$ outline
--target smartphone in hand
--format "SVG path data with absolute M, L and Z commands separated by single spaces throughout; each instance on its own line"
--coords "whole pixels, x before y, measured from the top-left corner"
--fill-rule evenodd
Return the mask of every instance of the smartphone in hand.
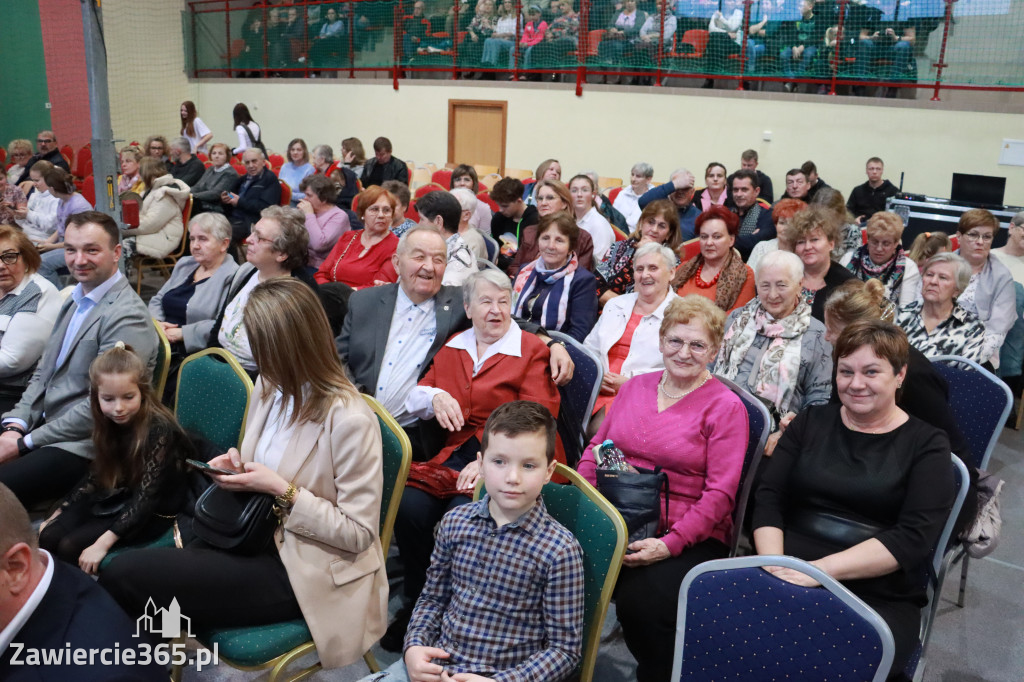
M 234 475 L 240 473 L 236 471 L 210 465 L 209 463 L 193 459 L 185 459 L 187 464 L 200 471 L 209 475 L 213 474 Z

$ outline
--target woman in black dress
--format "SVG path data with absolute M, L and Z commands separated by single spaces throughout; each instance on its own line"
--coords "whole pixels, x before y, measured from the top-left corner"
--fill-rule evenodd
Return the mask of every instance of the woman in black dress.
M 918 642 L 921 611 L 928 601 L 920 567 L 930 558 L 955 498 L 949 441 L 944 432 L 909 415 L 896 404 L 896 394 L 906 376 L 909 346 L 904 333 L 888 321 L 859 321 L 847 326 L 836 342 L 837 387 L 841 404 L 813 406 L 801 412 L 786 429 L 766 468 L 757 491 L 753 522 L 755 546 L 759 554 L 785 554 L 805 559 L 841 582 L 886 620 L 896 643 L 891 679 L 899 679 Z M 811 587 L 818 584 L 804 574 L 775 566 L 767 569 L 781 579 Z

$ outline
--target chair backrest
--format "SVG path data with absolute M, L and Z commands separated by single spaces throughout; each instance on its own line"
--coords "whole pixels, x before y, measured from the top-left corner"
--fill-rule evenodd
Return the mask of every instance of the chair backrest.
M 69 163 L 69 168 L 73 168 L 73 161 L 75 157 L 75 153 L 73 147 L 70 145 L 64 145 L 60 147 L 60 152 L 65 159 Z
M 579 474 L 559 462 L 554 473 L 568 479 L 569 485 L 550 483 L 544 486 L 542 494 L 548 513 L 575 536 L 582 549 L 585 579 L 585 598 L 584 633 L 579 682 L 591 682 L 593 675 L 604 621 L 624 555 L 628 534 L 624 520 L 618 510 Z M 480 499 L 485 491 L 481 480 L 476 489 L 475 499 Z
M 431 182 L 431 176 L 432 174 L 430 170 L 425 168 L 415 168 L 410 175 L 410 188 L 414 190 L 419 187 L 428 183 Z
M 610 190 L 608 197 L 613 204 L 617 198 L 617 197 L 623 188 L 621 187 L 615 187 Z
M 290 204 L 292 192 L 291 188 L 284 180 L 278 180 L 281 187 L 281 197 L 279 203 L 280 206 L 289 206 Z
M 152 384 L 154 395 L 157 400 L 161 399 L 164 393 L 169 373 L 171 360 L 171 349 L 169 341 L 159 321 L 155 319 L 152 320 L 158 336 L 157 354 L 156 363 L 153 371 Z
M 444 187 L 433 181 L 429 183 L 417 188 L 414 193 L 414 198 L 418 199 L 427 194 L 436 191 L 446 191 Z
M 96 207 L 96 197 L 94 179 L 93 175 L 88 175 L 83 179 L 83 184 L 80 191 L 82 195 L 88 202 L 91 206 Z
M 490 197 L 489 192 L 481 191 L 476 194 L 478 200 L 483 202 L 488 205 L 491 210 L 496 213 L 500 210 L 498 204 Z
M 505 273 L 492 261 L 480 258 L 477 258 L 477 262 L 478 270 L 483 271 L 487 269 L 492 269 L 503 274 Z
M 363 399 L 375 413 L 380 424 L 383 452 L 383 475 L 384 485 L 381 505 L 380 528 L 380 536 L 385 555 L 387 554 L 400 501 L 411 465 L 411 443 L 408 436 L 398 423 L 376 399 L 371 396 L 363 394 Z
M 692 569 L 683 580 L 679 594 L 676 641 L 672 677 L 674 681 L 711 679 L 708 671 L 714 669 L 714 679 L 790 679 L 805 682 L 841 680 L 886 680 L 894 657 L 893 635 L 881 617 L 832 577 L 808 563 L 792 557 L 764 555 L 708 561 Z M 760 568 L 775 565 L 797 570 L 820 582 L 823 588 L 808 588 L 786 582 Z
M 82 147 L 75 157 L 75 163 L 72 174 L 75 177 L 84 178 L 91 173 L 91 166 L 92 158 L 91 147 Z
M 221 348 L 210 348 L 187 357 L 180 365 L 175 403 L 175 414 L 180 425 L 187 430 L 198 432 L 225 451 L 241 444 L 253 382 L 234 356 Z
M 904 672 L 909 678 L 914 679 L 917 668 L 922 667 L 926 655 L 932 627 L 937 613 L 944 580 L 957 552 L 956 548 L 948 550 L 961 509 L 968 493 L 969 481 L 969 474 L 966 466 L 956 454 L 951 453 L 956 495 L 945 524 L 928 561 L 927 571 L 923 571 L 921 579 L 925 582 L 929 605 L 921 611 L 920 643 L 908 662 Z
M 730 556 L 736 556 L 739 541 L 742 535 L 745 515 L 758 465 L 763 455 L 765 446 L 771 427 L 771 417 L 764 403 L 731 380 L 716 375 L 717 379 L 727 386 L 741 399 L 747 412 L 749 436 L 732 516 L 733 522 L 733 533 Z
M 689 44 L 693 46 L 694 52 L 686 56 L 694 58 L 702 58 L 706 50 L 709 37 L 709 31 L 701 29 L 692 29 L 685 32 L 680 42 Z
M 285 160 L 283 156 L 275 153 L 276 154 L 269 154 L 268 161 L 271 167 L 275 172 L 281 168 L 284 164 Z
M 487 259 L 493 263 L 496 263 L 500 250 L 499 244 L 491 235 L 481 232 L 487 254 Z
M 602 193 L 612 188 L 621 189 L 623 182 L 623 178 L 605 177 L 599 177 L 598 183 L 599 185 L 599 191 Z
M 577 445 L 571 450 L 581 452 L 587 443 L 586 433 L 603 377 L 603 366 L 599 357 L 591 350 L 569 335 L 555 331 L 547 331 L 551 338 L 565 343 L 566 348 L 575 366 L 572 379 L 565 385 L 558 388 L 561 396 L 560 413 L 566 413 L 568 423 L 579 430 L 572 434 L 573 442 Z M 569 445 L 563 437 L 563 446 L 569 451 Z
M 533 173 L 533 170 L 518 169 L 505 167 L 505 177 L 512 177 L 523 181 L 531 177 Z
M 1009 388 L 997 377 L 975 362 L 958 356 L 938 356 L 931 358 L 934 367 L 946 379 L 950 389 L 950 406 L 959 427 L 970 447 L 974 466 L 979 469 L 985 469 L 1000 433 L 1012 408 L 1013 398 Z
M 700 253 L 700 245 L 698 237 L 690 240 L 683 242 L 678 251 L 681 261 L 685 262 L 693 258 Z
M 490 165 L 474 164 L 474 168 L 477 173 L 480 180 L 483 180 L 487 176 L 493 175 L 498 173 L 499 167 Z
M 450 187 L 451 182 L 452 170 L 445 168 L 435 171 L 431 176 L 431 182 L 437 184 L 446 189 Z

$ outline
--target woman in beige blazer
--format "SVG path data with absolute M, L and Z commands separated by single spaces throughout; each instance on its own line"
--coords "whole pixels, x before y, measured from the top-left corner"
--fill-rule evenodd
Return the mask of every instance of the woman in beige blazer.
M 386 627 L 388 588 L 378 530 L 382 488 L 382 448 L 378 421 L 341 370 L 321 304 L 307 286 L 291 278 L 275 278 L 254 288 L 243 314 L 260 375 L 253 392 L 241 452 L 232 449 L 209 463 L 240 472 L 236 474 L 211 477 L 225 489 L 265 492 L 275 496 L 282 518 L 272 550 L 256 556 L 241 556 L 212 548 L 197 540 L 183 548 L 142 550 L 121 555 L 101 575 L 101 582 L 132 616 L 142 615 L 150 597 L 159 609 L 176 597 L 182 613 L 198 628 L 258 625 L 303 617 L 309 627 L 324 668 L 340 667 L 356 661 L 380 638 Z

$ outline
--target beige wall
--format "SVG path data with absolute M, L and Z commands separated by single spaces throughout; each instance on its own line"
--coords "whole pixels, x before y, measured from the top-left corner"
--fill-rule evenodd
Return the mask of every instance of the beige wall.
M 108 65 L 108 80 L 112 125 L 115 139 L 142 142 L 149 134 L 161 134 L 169 138 L 180 132 L 179 108 L 182 101 L 196 98 L 198 87 L 190 82 L 184 73 L 183 40 L 181 25 L 181 12 L 184 8 L 184 0 L 106 0 L 102 6 Z
M 309 144 L 328 143 L 337 150 L 341 138 L 354 135 L 368 148 L 377 135 L 387 135 L 393 142 L 396 157 L 441 164 L 446 161 L 448 99 L 508 100 L 507 166 L 532 169 L 548 155 L 562 160 L 564 174 L 591 168 L 606 176 L 627 177 L 632 163 L 643 160 L 654 164 L 656 179 L 663 179 L 677 166 L 686 165 L 700 176 L 706 163 L 717 159 L 733 171 L 743 148 L 758 149 L 762 168 L 781 189 L 786 170 L 813 158 L 823 178 L 845 194 L 864 180 L 863 167 L 865 159 L 876 154 L 887 162 L 886 175 L 898 184 L 900 172 L 906 172 L 905 190 L 948 197 L 952 171 L 1007 176 L 1006 203 L 1024 205 L 1024 167 L 997 166 L 1001 139 L 1022 137 L 1019 115 L 914 108 L 910 102 L 817 97 L 771 99 L 753 92 L 745 97 L 726 92 L 682 89 L 614 91 L 591 86 L 578 98 L 571 88 L 491 87 L 440 81 L 403 81 L 396 93 L 388 81 L 255 81 L 200 81 L 196 103 L 218 139 L 235 143 L 229 113 L 236 102 L 245 101 L 264 130 L 264 142 L 271 148 L 281 151 L 292 137 L 304 137 Z M 764 131 L 771 131 L 772 141 L 763 141 Z

